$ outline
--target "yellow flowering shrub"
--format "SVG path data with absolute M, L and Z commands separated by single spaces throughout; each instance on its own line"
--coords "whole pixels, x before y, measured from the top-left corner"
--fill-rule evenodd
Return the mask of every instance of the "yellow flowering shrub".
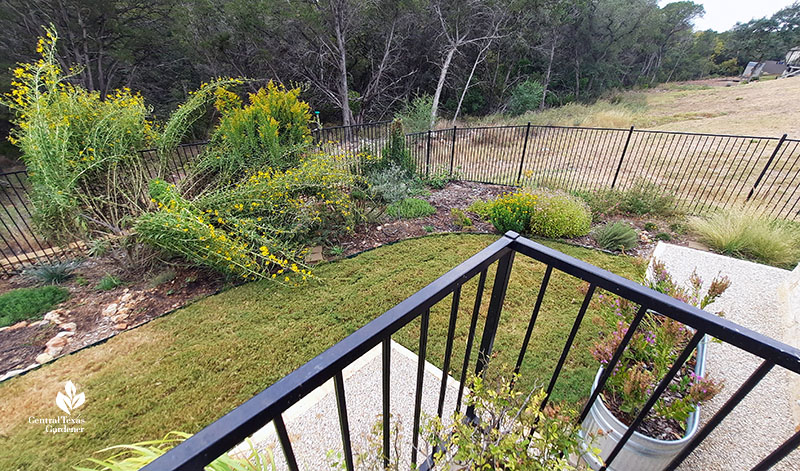
M 252 169 L 266 167 L 284 169 L 297 165 L 304 150 L 311 141 L 309 125 L 311 114 L 309 105 L 298 99 L 300 88 L 287 89 L 282 85 L 270 81 L 266 88 L 249 95 L 249 103 L 243 106 L 237 95 L 226 90 L 217 90 L 214 105 L 221 114 L 220 122 L 210 138 L 209 144 L 197 168 L 201 174 L 215 173 L 222 183 L 234 181 Z
M 140 217 L 135 229 L 143 241 L 189 260 L 244 279 L 270 278 L 285 282 L 299 278 L 304 280 L 312 275 L 303 262 L 305 252 L 304 245 L 320 231 L 339 227 L 350 229 L 353 214 L 346 189 L 352 184 L 352 176 L 337 158 L 316 154 L 304 159 L 297 167 L 285 170 L 267 169 L 254 172 L 234 185 L 204 194 L 190 201 L 180 195 L 175 186 L 162 181 L 151 182 L 150 195 L 158 210 Z
M 499 232 L 513 231 L 523 234 L 529 234 L 552 238 L 567 237 L 576 237 L 585 235 L 589 232 L 591 223 L 591 214 L 584 202 L 576 197 L 560 192 L 541 189 L 535 190 L 524 189 L 514 193 L 507 193 L 492 201 L 486 202 L 486 207 L 482 209 Z
M 114 91 L 105 96 L 70 84 L 67 80 L 78 72 L 75 68 L 65 71 L 56 60 L 56 31 L 48 28 L 45 36 L 38 39 L 37 50 L 41 57 L 37 61 L 19 65 L 14 69 L 10 92 L 3 96 L 2 103 L 15 112 L 14 125 L 9 140 L 20 148 L 32 185 L 31 198 L 36 226 L 45 237 L 55 239 L 85 233 L 93 227 L 117 227 L 122 213 L 127 213 L 124 207 L 137 200 L 137 192 L 142 194 L 146 187 L 133 185 L 133 181 L 142 181 L 138 150 L 146 147 L 153 137 L 152 123 L 148 120 L 149 110 L 141 96 L 126 88 Z M 105 185 L 108 179 L 113 179 L 114 185 Z

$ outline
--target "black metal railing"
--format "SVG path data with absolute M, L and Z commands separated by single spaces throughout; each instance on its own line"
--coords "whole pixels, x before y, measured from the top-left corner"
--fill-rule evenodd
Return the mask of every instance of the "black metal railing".
M 653 184 L 675 198 L 676 209 L 695 215 L 706 210 L 745 205 L 772 218 L 800 221 L 800 139 L 766 137 L 626 129 L 527 125 L 439 129 L 406 135 L 406 143 L 420 175 L 446 174 L 462 180 L 516 186 L 541 186 L 573 191 L 609 189 L 628 190 L 642 183 Z M 22 171 L 0 175 L 0 275 L 9 275 L 21 266 L 70 257 L 83 251 L 86 245 L 82 240 L 60 247 L 45 240 L 34 233 L 27 193 L 27 175 Z M 378 156 L 388 142 L 391 122 L 372 123 L 316 129 L 312 133 L 313 141 L 322 151 L 333 154 L 366 152 Z M 161 175 L 172 182 L 181 180 L 206 143 L 181 145 L 165 162 L 160 162 L 154 149 L 142 151 L 151 176 Z
M 503 331 L 502 312 L 516 255 L 529 257 L 546 268 L 518 355 L 517 370 L 523 362 L 538 316 L 548 311 L 543 305 L 551 276 L 570 276 L 589 284 L 587 290 L 548 384 L 545 401 L 550 399 L 555 384 L 564 374 L 563 366 L 581 327 L 590 302 L 598 291 L 604 290 L 639 305 L 638 313 L 605 371 L 612 371 L 646 311 L 654 311 L 691 327 L 696 332 L 668 373 L 660 381 L 622 439 L 605 461 L 609 466 L 703 337 L 709 335 L 760 358 L 762 363 L 665 469 L 675 470 L 774 367 L 779 367 L 800 375 L 800 350 L 794 348 L 616 275 L 510 232 L 430 284 L 196 434 L 143 469 L 147 471 L 171 471 L 200 469 L 273 421 L 289 469 L 298 470 L 292 442 L 287 434 L 282 414 L 291 406 L 328 380 L 333 378 L 346 468 L 353 470 L 353 456 L 342 370 L 377 345 L 382 345 L 381 394 L 374 400 L 382 402 L 383 463 L 392 459 L 388 442 L 391 418 L 413 413 L 412 445 L 404 451 L 414 464 L 423 459 L 421 470 L 433 466 L 432 457 L 418 454 L 423 374 L 432 308 L 449 297 L 451 305 L 445 352 L 443 375 L 439 389 L 437 414 L 442 417 L 445 392 L 462 287 L 471 280 L 478 279 L 455 408 L 461 410 L 466 371 L 473 365 L 476 375 L 484 372 L 498 333 Z M 390 385 L 391 371 L 390 342 L 400 329 L 419 319 L 418 360 L 413 410 L 392 410 Z M 778 443 L 768 455 L 753 457 L 754 465 L 739 464 L 741 469 L 766 470 L 784 458 L 800 445 L 799 431 Z M 582 421 L 594 401 L 604 389 L 608 374 L 604 374 L 577 420 Z M 492 266 L 496 266 L 488 306 L 485 313 L 481 309 L 487 277 Z M 485 318 L 477 355 L 471 355 L 479 318 Z M 747 430 L 741 440 L 755 440 L 758 430 Z

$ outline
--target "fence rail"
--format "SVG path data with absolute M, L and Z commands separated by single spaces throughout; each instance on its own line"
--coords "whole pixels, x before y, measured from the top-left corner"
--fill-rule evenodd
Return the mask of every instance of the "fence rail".
M 800 221 L 800 140 L 787 138 L 646 130 L 532 125 L 523 125 L 441 129 L 406 135 L 406 143 L 419 173 L 424 175 L 445 174 L 464 180 L 516 186 L 523 185 L 553 187 L 571 191 L 610 189 L 628 190 L 644 182 L 657 185 L 675 197 L 677 209 L 693 214 L 706 210 L 744 204 L 770 217 Z M 0 173 L 0 275 L 9 274 L 21 266 L 73 257 L 85 249 L 87 241 L 78 241 L 60 246 L 43 239 L 36 232 L 27 195 L 29 188 L 26 172 Z M 389 138 L 390 121 L 316 129 L 312 134 L 313 141 L 322 151 L 334 154 L 364 152 L 380 155 Z M 182 179 L 206 143 L 183 144 L 166 162 L 159 162 L 154 149 L 140 151 L 145 158 L 151 177 L 160 174 L 174 183 Z
M 639 306 L 636 316 L 604 371 L 612 372 L 646 312 L 654 312 L 680 322 L 693 329 L 693 336 L 675 363 L 652 391 L 648 400 L 615 449 L 601 452 L 607 466 L 611 466 L 624 445 L 704 337 L 708 335 L 753 355 L 760 364 L 743 384 L 726 386 L 738 388 L 731 398 L 706 424 L 665 469 L 675 470 L 761 381 L 771 369 L 779 367 L 793 374 L 800 374 L 800 350 L 742 327 L 732 322 L 510 232 L 494 243 L 216 421 L 147 466 L 144 471 L 177 471 L 201 469 L 271 422 L 275 423 L 284 457 L 280 464 L 291 470 L 298 470 L 295 452 L 282 415 L 287 409 L 327 381 L 334 378 L 342 444 L 347 470 L 353 470 L 352 449 L 345 391 L 342 376 L 342 370 L 374 347 L 382 345 L 381 389 L 373 401 L 382 404 L 381 424 L 384 466 L 396 458 L 388 442 L 393 423 L 404 414 L 413 414 L 412 442 L 399 451 L 412 464 L 421 464 L 420 469 L 429 469 L 434 465 L 432 457 L 421 457 L 419 437 L 424 363 L 428 359 L 427 348 L 436 332 L 447 336 L 444 357 L 435 357 L 446 365 L 456 360 L 453 348 L 455 326 L 460 320 L 464 326 L 469 318 L 470 328 L 465 341 L 463 363 L 454 410 L 461 410 L 466 371 L 479 375 L 492 366 L 486 360 L 492 356 L 494 341 L 503 335 L 503 347 L 517 353 L 516 372 L 524 364 L 527 371 L 541 370 L 534 362 L 535 355 L 526 355 L 531 334 L 536 327 L 537 317 L 545 317 L 548 311 L 546 294 L 551 277 L 569 276 L 587 283 L 588 287 L 568 337 L 554 346 L 560 358 L 549 378 L 542 408 L 548 403 L 559 379 L 567 375 L 564 363 L 584 322 L 592 317 L 587 311 L 595 294 L 612 293 Z M 545 268 L 540 286 L 528 288 L 539 291 L 524 338 L 517 338 L 522 331 L 504 326 L 502 312 L 516 255 L 527 257 Z M 392 410 L 390 341 L 399 331 L 412 323 L 418 342 L 418 360 L 413 410 Z M 740 469 L 766 470 L 789 455 L 800 443 L 800 430 L 778 443 L 770 444 L 774 451 L 763 456 L 750 456 L 752 463 L 737 463 Z M 440 304 L 439 313 L 451 312 L 447 330 L 428 330 L 432 309 Z M 593 393 L 588 395 L 578 422 L 585 418 L 591 406 L 604 390 L 609 374 L 605 373 L 600 379 Z M 462 288 L 477 281 L 473 310 L 459 310 Z M 445 365 L 441 385 L 433 391 L 438 397 L 438 417 L 445 417 L 442 406 L 447 387 L 448 369 Z M 747 442 L 759 436 L 758 430 L 749 430 L 740 438 Z M 588 394 L 590 385 L 566 379 L 562 384 L 585 388 Z M 483 312 L 484 289 L 491 284 L 488 307 Z M 476 328 L 479 318 L 485 318 L 480 336 Z M 473 354 L 473 346 L 479 339 L 478 350 Z M 489 279 L 491 267 L 495 267 L 493 279 Z M 770 394 L 762 388 L 755 394 Z M 350 408 L 367 404 L 350 404 Z

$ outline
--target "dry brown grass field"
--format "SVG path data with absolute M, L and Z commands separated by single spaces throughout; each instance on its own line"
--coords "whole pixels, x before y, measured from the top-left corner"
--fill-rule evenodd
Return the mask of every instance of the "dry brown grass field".
M 427 138 L 423 136 L 410 143 L 419 166 L 431 172 L 449 172 L 451 165 L 463 178 L 499 183 L 555 187 L 570 190 L 610 187 L 619 168 L 615 188 L 625 189 L 639 181 L 654 182 L 677 197 L 684 211 L 698 212 L 708 208 L 729 206 L 746 200 L 784 133 L 788 135 L 752 194 L 751 201 L 776 217 L 796 218 L 800 205 L 797 198 L 800 169 L 800 111 L 795 105 L 800 93 L 800 79 L 784 79 L 741 84 L 723 80 L 710 80 L 664 86 L 646 91 L 625 92 L 590 105 L 576 104 L 514 118 L 495 116 L 461 124 L 454 137 L 453 129 L 442 126 L 432 134 L 429 159 Z M 525 128 L 528 122 L 533 123 L 530 132 Z M 630 125 L 636 128 L 628 139 Z

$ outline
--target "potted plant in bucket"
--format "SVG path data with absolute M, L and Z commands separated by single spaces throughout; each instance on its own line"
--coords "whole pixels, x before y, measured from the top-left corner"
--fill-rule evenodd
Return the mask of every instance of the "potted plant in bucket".
M 655 312 L 648 310 L 606 383 L 603 393 L 595 401 L 582 425 L 585 434 L 592 437 L 592 446 L 601 450 L 599 457 L 588 455 L 583 457 L 593 469 L 600 469 L 651 395 L 656 386 L 666 374 L 694 334 L 693 329 Z M 719 392 L 723 385 L 705 374 L 706 336 L 684 365 L 608 469 L 612 471 L 632 471 L 661 470 L 673 459 L 696 433 L 699 422 L 699 406 Z M 592 348 L 592 355 L 601 363 L 591 390 L 596 388 L 603 371 L 620 344 L 634 318 L 638 306 L 618 298 L 599 296 L 599 308 L 613 330 L 601 336 Z M 704 309 L 718 298 L 731 285 L 727 277 L 716 277 L 705 294 L 701 296 L 702 280 L 693 272 L 687 289 L 676 284 L 661 262 L 657 261 L 653 262 L 649 287 Z

